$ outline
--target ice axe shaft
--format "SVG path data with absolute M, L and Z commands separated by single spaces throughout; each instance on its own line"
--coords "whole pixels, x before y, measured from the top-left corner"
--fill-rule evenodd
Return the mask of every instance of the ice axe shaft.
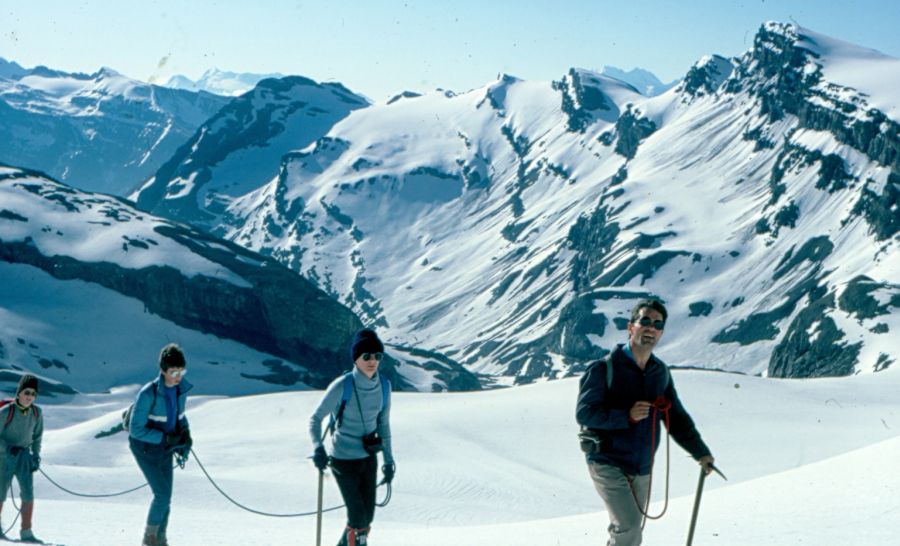
M 324 471 L 319 470 L 318 483 L 317 515 L 316 531 L 317 533 L 316 540 L 316 546 L 321 546 L 322 515 L 323 513 L 323 491 Z
M 702 492 L 706 476 L 706 472 L 705 468 L 701 468 L 700 473 L 691 519 L 687 541 L 687 546 L 691 546 L 692 545 L 695 528 L 698 515 Z
M 699 480 L 695 497 L 687 542 L 687 546 L 691 546 L 698 516 L 703 487 L 707 473 L 705 467 L 701 467 Z M 727 477 L 712 463 L 708 463 L 709 468 L 727 481 Z

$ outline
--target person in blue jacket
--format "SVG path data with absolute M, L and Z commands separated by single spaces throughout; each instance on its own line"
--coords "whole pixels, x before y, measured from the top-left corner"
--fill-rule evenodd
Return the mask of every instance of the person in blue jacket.
M 670 436 L 698 461 L 706 473 L 710 472 L 714 459 L 680 400 L 668 367 L 652 353 L 663 334 L 668 314 L 664 305 L 656 299 L 638 301 L 633 309 L 627 326 L 628 342 L 618 346 L 605 359 L 590 364 L 581 380 L 575 419 L 587 433 L 581 447 L 585 452 L 590 474 L 596 489 L 606 505 L 610 521 L 608 546 L 638 546 L 642 540 L 642 519 L 646 515 L 653 457 L 663 433 L 662 424 L 666 419 Z
M 174 457 L 178 456 L 182 463 L 189 453 L 192 443 L 189 426 L 185 413 L 187 394 L 193 386 L 183 378 L 186 372 L 186 361 L 182 349 L 177 344 L 169 344 L 162 348 L 159 358 L 160 375 L 144 386 L 138 393 L 131 414 L 129 425 L 129 439 L 130 449 L 153 494 L 141 546 L 168 546 L 167 531 L 173 487 L 173 475 Z
M 373 330 L 363 329 L 356 334 L 350 353 L 354 366 L 348 377 L 353 380 L 349 400 L 344 401 L 344 386 L 348 376 L 342 375 L 331 383 L 309 421 L 309 435 L 314 446 L 313 461 L 319 470 L 323 471 L 330 465 L 346 507 L 348 523 L 338 546 L 363 546 L 368 544 L 368 536 L 376 507 L 377 452 L 383 452 L 384 462 L 382 470 L 385 483 L 391 483 L 395 470 L 391 439 L 390 412 L 389 381 L 377 370 L 384 354 L 384 345 Z M 323 440 L 321 424 L 323 419 L 330 415 L 336 416 L 331 443 L 331 458 L 327 453 Z

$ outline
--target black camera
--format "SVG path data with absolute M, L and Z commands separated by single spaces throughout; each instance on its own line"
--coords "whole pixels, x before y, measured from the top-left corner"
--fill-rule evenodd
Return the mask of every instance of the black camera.
M 603 449 L 604 440 L 596 431 L 588 429 L 582 429 L 578 434 L 581 451 L 587 454 L 594 454 L 601 453 Z
M 362 439 L 363 446 L 367 453 L 372 454 L 377 454 L 383 450 L 383 441 L 377 431 L 364 435 Z

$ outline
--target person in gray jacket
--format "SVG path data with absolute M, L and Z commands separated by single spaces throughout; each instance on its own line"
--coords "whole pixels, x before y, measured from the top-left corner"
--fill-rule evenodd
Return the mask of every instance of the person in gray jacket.
M 35 376 L 26 374 L 21 377 L 17 389 L 15 400 L 7 401 L 0 410 L 0 422 L 3 426 L 0 435 L 0 471 L 0 511 L 5 500 L 14 475 L 17 480 L 20 488 L 22 504 L 21 509 L 21 542 L 40 543 L 32 531 L 32 519 L 34 507 L 33 473 L 39 469 L 43 429 L 42 411 L 34 402 L 38 393 L 38 381 Z M 2 527 L 0 525 L 0 538 L 5 538 Z
M 389 381 L 377 370 L 384 353 L 384 345 L 373 330 L 365 329 L 356 334 L 350 353 L 354 366 L 352 371 L 339 377 L 330 384 L 309 422 L 309 434 L 315 449 L 312 458 L 318 469 L 323 472 L 330 464 L 345 504 L 347 513 L 347 525 L 338 546 L 359 546 L 368 544 L 367 539 L 374 516 L 376 500 L 377 453 L 382 450 L 384 459 L 382 470 L 385 482 L 390 484 L 396 471 L 391 445 Z M 330 458 L 323 443 L 322 420 L 329 415 L 336 421 L 328 427 L 332 431 Z
M 177 344 L 167 344 L 161 351 L 159 358 L 159 375 L 140 390 L 132 409 L 129 426 L 129 447 L 141 471 L 149 484 L 153 494 L 153 499 L 147 517 L 142 546 L 168 546 L 167 531 L 173 487 L 173 459 L 177 455 L 182 463 L 188 457 L 192 444 L 188 420 L 185 414 L 187 394 L 192 386 L 184 377 L 186 370 L 185 355 Z

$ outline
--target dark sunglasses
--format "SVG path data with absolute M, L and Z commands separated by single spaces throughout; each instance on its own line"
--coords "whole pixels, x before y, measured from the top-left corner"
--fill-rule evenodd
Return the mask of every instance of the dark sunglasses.
M 383 358 L 383 353 L 378 352 L 376 353 L 362 353 L 361 356 L 364 362 L 373 359 L 379 363 Z
M 665 326 L 665 321 L 661 320 L 654 320 L 648 317 L 641 317 L 637 322 L 640 326 L 644 327 L 648 327 L 652 325 L 656 330 L 663 331 Z

